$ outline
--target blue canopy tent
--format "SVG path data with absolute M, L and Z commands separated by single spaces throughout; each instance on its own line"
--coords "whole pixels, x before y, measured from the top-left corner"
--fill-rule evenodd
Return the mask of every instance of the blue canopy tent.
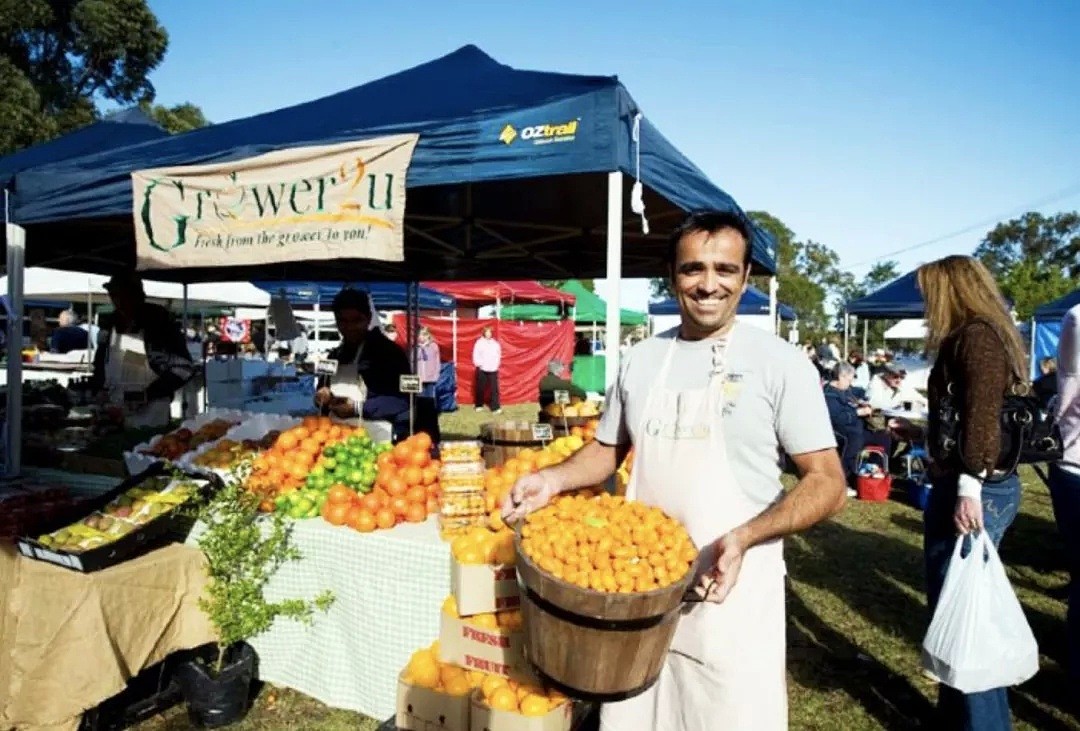
M 334 298 L 346 286 L 371 293 L 375 308 L 388 310 L 406 309 L 408 305 L 407 285 L 403 283 L 377 282 L 341 282 L 253 281 L 253 285 L 273 296 L 281 294 L 292 304 L 302 304 L 330 306 Z M 423 286 L 418 288 L 418 308 L 426 310 L 453 310 L 456 305 L 455 299 L 451 296 Z
M 917 286 L 916 272 L 912 271 L 862 298 L 849 302 L 845 309 L 849 315 L 855 315 L 864 319 L 899 319 L 922 318 L 924 314 L 924 305 L 922 295 Z
M 740 299 L 736 315 L 769 315 L 769 297 L 755 287 L 749 286 Z M 659 302 L 650 303 L 648 309 L 649 315 L 679 315 L 679 309 L 677 303 L 674 299 L 667 299 Z M 781 320 L 788 322 L 797 320 L 797 314 L 789 305 L 777 303 L 777 312 Z
M 1080 288 L 1064 296 L 1037 308 L 1033 313 L 1031 333 L 1031 352 L 1030 375 L 1033 380 L 1039 376 L 1039 363 L 1046 357 L 1056 357 L 1061 331 L 1061 322 L 1066 313 L 1073 307 L 1080 305 Z

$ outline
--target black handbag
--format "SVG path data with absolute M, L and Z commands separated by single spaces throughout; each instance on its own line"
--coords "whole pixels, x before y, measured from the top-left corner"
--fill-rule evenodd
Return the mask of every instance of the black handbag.
M 1004 397 L 999 418 L 1001 443 L 998 461 L 995 470 L 1000 475 L 987 475 L 984 481 L 990 483 L 1000 482 L 1015 474 L 1020 464 L 1027 464 L 1058 461 L 1063 457 L 1063 445 L 1053 406 L 1046 413 L 1041 409 L 1039 400 L 1028 383 L 1015 380 Z M 937 408 L 939 420 L 938 446 L 945 457 L 956 456 L 965 469 L 969 469 L 962 448 L 964 434 L 960 416 L 961 405 L 955 391 L 954 384 L 950 380 Z

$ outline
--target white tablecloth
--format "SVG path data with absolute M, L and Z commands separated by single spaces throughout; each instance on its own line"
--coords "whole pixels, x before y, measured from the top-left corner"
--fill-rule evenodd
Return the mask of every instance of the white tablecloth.
M 902 409 L 882 409 L 881 414 L 890 418 L 896 418 L 905 419 L 912 422 L 926 422 L 928 419 L 928 411 L 924 410 L 906 410 Z
M 421 524 L 402 524 L 391 530 L 362 534 L 346 527 L 335 527 L 320 519 L 296 521 L 293 540 L 303 554 L 302 560 L 283 565 L 268 587 L 268 599 L 311 598 L 325 590 L 333 591 L 337 600 L 326 614 L 317 616 L 310 628 L 294 621 L 278 621 L 269 632 L 251 642 L 259 655 L 259 677 L 266 682 L 295 689 L 332 707 L 356 711 L 381 720 L 394 715 L 397 677 L 414 651 L 427 646 L 438 638 L 440 605 L 449 593 L 449 546 L 439 539 L 435 517 Z

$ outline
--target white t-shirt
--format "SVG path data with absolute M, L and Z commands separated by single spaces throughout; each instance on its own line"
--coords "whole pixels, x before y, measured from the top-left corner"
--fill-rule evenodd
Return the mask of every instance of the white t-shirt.
M 1058 405 L 1058 423 L 1061 433 L 1064 450 L 1061 466 L 1080 475 L 1080 305 L 1076 305 L 1067 312 L 1062 322 L 1057 361 Z
M 780 480 L 783 452 L 796 455 L 835 447 L 835 441 L 818 373 L 802 351 L 763 329 L 737 322 L 733 327 L 726 362 L 729 375 L 723 405 L 723 430 L 732 471 L 744 489 L 763 509 L 776 500 L 783 490 Z M 677 342 L 666 384 L 654 384 L 671 342 L 678 332 L 676 328 L 638 343 L 624 356 L 617 386 L 610 391 L 596 439 L 608 445 L 634 443 L 637 439 L 649 390 L 655 386 L 673 389 L 705 389 L 713 369 L 712 340 Z

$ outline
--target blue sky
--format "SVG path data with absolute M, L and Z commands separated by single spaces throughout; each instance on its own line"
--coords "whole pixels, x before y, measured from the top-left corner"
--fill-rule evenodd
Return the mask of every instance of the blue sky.
M 152 77 L 161 103 L 194 102 L 214 121 L 224 121 L 323 96 L 425 61 L 472 42 L 511 66 L 575 73 L 617 74 L 661 131 L 746 209 L 765 209 L 783 220 L 799 236 L 829 244 L 858 275 L 880 256 L 968 229 L 966 233 L 896 256 L 905 269 L 947 253 L 970 252 L 993 222 L 1033 208 L 1047 212 L 1080 208 L 1080 43 L 1080 2 L 877 2 L 862 0 L 814 3 L 797 0 L 718 2 L 429 2 L 385 3 L 271 0 L 252 2 L 152 0 L 150 4 L 171 35 L 168 56 Z M 624 305 L 643 307 L 648 294 L 644 282 L 623 282 Z

